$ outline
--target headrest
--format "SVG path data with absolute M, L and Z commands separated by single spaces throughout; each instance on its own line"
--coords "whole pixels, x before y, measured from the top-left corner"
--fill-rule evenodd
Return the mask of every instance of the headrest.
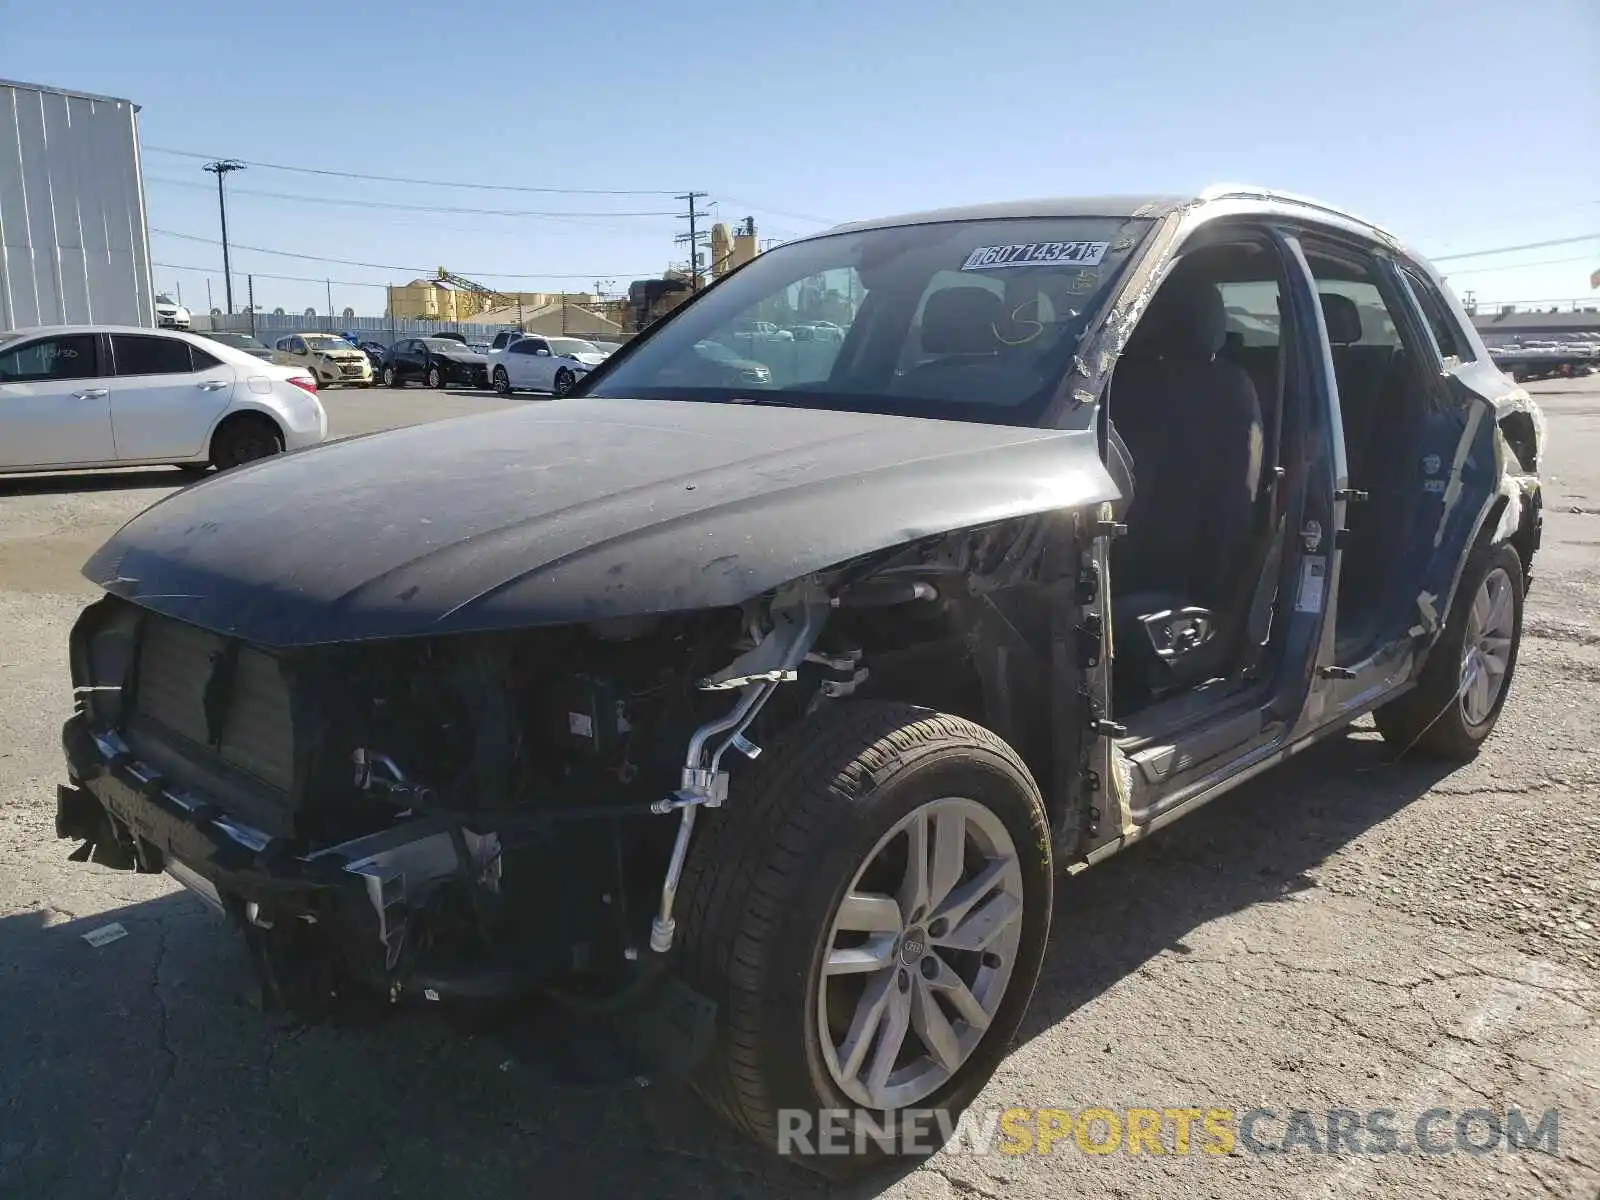
M 1000 349 L 993 328 L 1001 316 L 1003 304 L 1000 297 L 986 288 L 978 286 L 959 286 L 937 291 L 927 298 L 922 315 L 921 341 L 924 351 L 936 354 L 982 353 Z
M 1348 345 L 1360 341 L 1363 330 L 1358 307 L 1350 297 L 1336 293 L 1320 293 L 1320 299 L 1329 342 L 1336 345 Z
M 1215 285 L 1201 276 L 1174 274 L 1161 285 L 1130 339 L 1130 350 L 1181 357 L 1212 358 L 1224 345 L 1227 332 L 1227 314 L 1220 293 Z

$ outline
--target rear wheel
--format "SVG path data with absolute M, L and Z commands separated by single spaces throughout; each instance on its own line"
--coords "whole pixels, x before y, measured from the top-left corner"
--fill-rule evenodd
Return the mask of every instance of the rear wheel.
M 436 366 L 430 366 L 427 371 L 426 378 L 426 383 L 429 388 L 436 390 L 442 388 L 444 380 L 440 369 Z
M 213 436 L 211 454 L 211 460 L 218 470 L 225 470 L 280 453 L 284 447 L 281 432 L 269 417 L 255 413 L 245 413 L 226 419 Z
M 513 390 L 510 384 L 508 374 L 503 366 L 497 366 L 494 371 L 493 378 L 493 388 L 499 394 L 505 396 L 513 395 Z
M 1038 978 L 1049 924 L 1053 877 L 1047 818 L 1036 786 L 1017 755 L 995 735 L 967 721 L 907 705 L 844 703 L 796 726 L 738 781 L 726 806 L 708 816 L 691 854 L 684 885 L 684 969 L 691 984 L 718 1003 L 717 1042 L 696 1081 L 697 1089 L 724 1118 L 781 1153 L 813 1158 L 823 1131 L 813 1124 L 797 1140 L 788 1109 L 815 1123 L 823 1110 L 849 1110 L 876 1131 L 845 1166 L 863 1167 L 887 1155 L 930 1152 L 926 1132 L 912 1136 L 911 1115 L 927 1124 L 930 1110 L 952 1116 L 969 1105 L 1005 1055 Z M 855 1151 L 854 1125 L 844 1135 Z
M 1412 747 L 1439 758 L 1463 760 L 1473 757 L 1494 728 L 1508 694 L 1517 659 L 1522 628 L 1524 581 L 1520 557 L 1511 545 L 1504 543 L 1476 553 L 1463 574 L 1449 621 L 1428 658 L 1416 688 L 1375 711 L 1375 721 L 1384 738 L 1401 754 Z
M 553 394 L 557 396 L 566 396 L 572 389 L 575 382 L 575 377 L 572 372 L 565 368 L 561 368 L 555 375 L 553 385 Z

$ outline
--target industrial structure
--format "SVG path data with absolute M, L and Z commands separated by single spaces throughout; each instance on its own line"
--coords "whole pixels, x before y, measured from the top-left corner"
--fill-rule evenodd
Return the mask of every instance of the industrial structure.
M 138 132 L 138 106 L 132 101 L 0 80 L 0 329 L 63 323 L 105 323 L 154 326 L 156 322 Z

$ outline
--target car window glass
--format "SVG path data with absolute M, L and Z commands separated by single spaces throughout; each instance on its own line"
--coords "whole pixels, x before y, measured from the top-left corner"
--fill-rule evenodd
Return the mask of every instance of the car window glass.
M 110 338 L 116 376 L 156 375 L 188 373 L 195 369 L 191 361 L 189 344 L 176 339 L 139 335 L 113 334 Z
M 1225 347 L 1256 347 L 1279 346 L 1281 339 L 1281 314 L 1278 282 L 1274 280 L 1251 280 L 1247 281 L 1224 281 L 1218 284 L 1227 316 Z
M 304 354 L 308 353 L 306 344 L 303 339 L 297 338 L 290 339 L 290 349 L 292 353 L 299 354 Z
M 96 334 L 76 334 L 34 341 L 0 354 L 0 382 L 14 382 L 93 378 L 96 374 Z
M 1319 293 L 1343 296 L 1353 302 L 1359 321 L 1359 338 L 1346 344 L 1361 346 L 1399 347 L 1401 343 L 1398 324 L 1375 281 L 1325 277 L 1318 275 L 1317 286 Z M 1317 275 L 1319 263 L 1313 262 L 1313 274 Z
M 199 347 L 190 346 L 190 354 L 192 369 L 198 371 L 208 369 L 222 365 L 219 360 Z
M 1403 268 L 1403 272 L 1434 337 L 1442 359 L 1450 366 L 1474 359 L 1466 340 L 1445 300 L 1434 285 L 1418 272 L 1410 268 Z
M 1146 218 L 1072 217 L 966 219 L 867 229 L 792 242 L 764 253 L 691 302 L 587 387 L 586 395 L 750 403 L 752 388 L 762 388 L 760 402 L 1022 424 L 1038 418 L 1059 394 L 1079 349 L 1079 340 L 1108 300 L 1121 268 L 1151 227 Z M 733 366 L 711 347 L 718 345 L 742 365 Z

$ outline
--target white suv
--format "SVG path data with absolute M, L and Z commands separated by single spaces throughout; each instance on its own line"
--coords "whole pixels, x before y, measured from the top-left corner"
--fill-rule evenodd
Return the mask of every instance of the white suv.
M 189 469 L 227 468 L 283 451 L 314 445 L 326 438 L 327 420 L 314 381 L 306 369 L 268 363 L 235 348 L 182 332 L 118 326 L 52 326 L 0 332 L 0 473 L 169 463 Z

